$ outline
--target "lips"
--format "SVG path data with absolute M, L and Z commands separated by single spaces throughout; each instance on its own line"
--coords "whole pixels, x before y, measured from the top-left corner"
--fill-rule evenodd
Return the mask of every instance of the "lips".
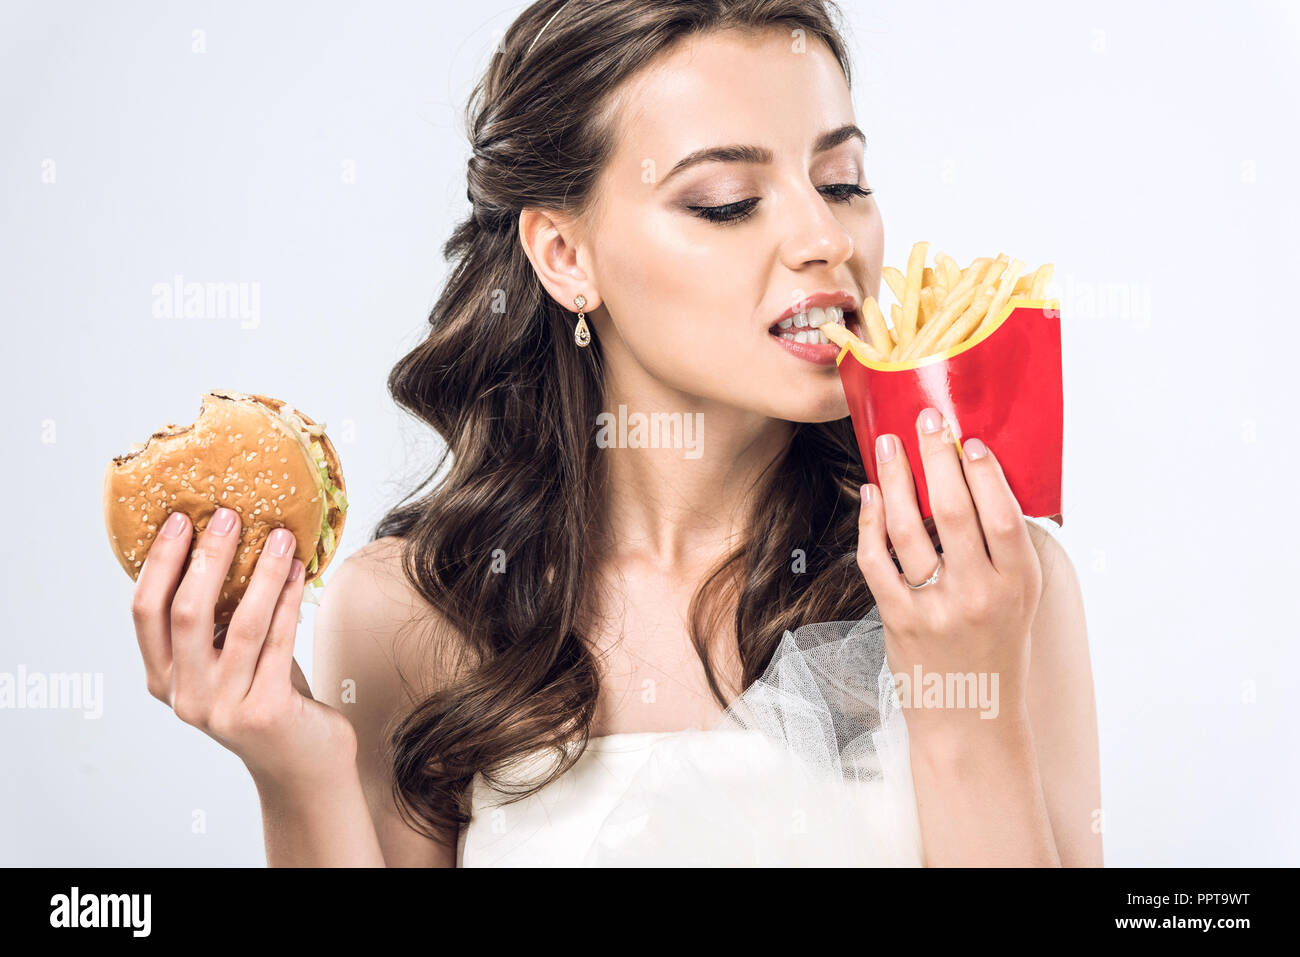
M 831 306 L 839 307 L 845 313 L 857 310 L 857 300 L 855 296 L 843 290 L 834 291 L 813 293 L 795 302 L 784 312 L 775 318 L 773 325 L 779 324 L 783 320 L 794 317 L 815 308 L 824 309 Z

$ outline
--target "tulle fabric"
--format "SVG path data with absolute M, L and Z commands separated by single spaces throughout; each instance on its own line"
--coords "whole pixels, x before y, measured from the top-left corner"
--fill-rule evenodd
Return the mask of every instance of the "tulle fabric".
M 875 608 L 863 621 L 817 623 L 786 632 L 763 676 L 734 701 L 713 730 L 688 731 L 659 738 L 581 857 L 583 866 L 922 866 L 923 854 L 909 759 L 907 731 L 885 655 L 883 629 Z

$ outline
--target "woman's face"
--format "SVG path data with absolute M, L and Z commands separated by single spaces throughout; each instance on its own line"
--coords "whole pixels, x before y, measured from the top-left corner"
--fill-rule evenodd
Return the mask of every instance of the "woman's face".
M 879 291 L 884 230 L 874 197 L 855 195 L 853 187 L 868 189 L 862 140 L 856 130 L 848 86 L 833 56 L 819 40 L 807 39 L 802 50 L 788 31 L 775 29 L 762 34 L 716 33 L 690 39 L 627 84 L 616 104 L 617 150 L 603 173 L 580 260 L 602 301 L 593 325 L 607 356 L 613 384 L 626 386 L 643 374 L 687 396 L 793 421 L 818 422 L 845 417 L 847 406 L 834 361 L 838 347 L 797 341 L 825 339 L 798 314 L 784 330 L 777 323 L 794 309 L 814 324 L 828 317 L 807 307 L 807 297 L 831 293 L 846 312 Z M 688 156 L 725 146 L 727 155 L 686 163 Z

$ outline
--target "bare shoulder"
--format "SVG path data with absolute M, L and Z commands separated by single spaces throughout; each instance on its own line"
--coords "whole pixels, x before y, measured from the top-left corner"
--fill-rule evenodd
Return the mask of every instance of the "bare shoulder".
M 358 665 L 363 664 L 373 680 L 383 671 L 407 684 L 414 697 L 427 696 L 450 675 L 461 638 L 443 615 L 420 594 L 404 572 L 404 540 L 386 536 L 365 545 L 345 560 L 326 584 L 317 616 L 314 651 L 317 657 Z M 337 702 L 326 697 L 327 703 L 337 707 Z
M 414 588 L 406 578 L 403 568 L 404 540 L 390 536 L 373 540 L 348 556 L 326 586 L 326 596 L 337 597 L 345 593 L 357 610 L 369 614 L 408 610 L 416 596 Z

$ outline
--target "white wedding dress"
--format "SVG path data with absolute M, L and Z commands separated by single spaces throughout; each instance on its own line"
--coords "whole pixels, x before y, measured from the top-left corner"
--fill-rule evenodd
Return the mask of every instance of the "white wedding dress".
M 874 609 L 863 621 L 821 623 L 786 632 L 763 676 L 732 703 L 715 729 L 621 733 L 592 738 L 572 768 L 541 790 L 513 804 L 476 774 L 472 783 L 472 820 L 459 831 L 457 866 L 922 866 L 923 851 L 910 770 L 906 727 L 885 657 L 880 617 Z M 556 759 L 552 751 L 537 751 L 516 760 L 503 773 L 513 783 L 538 779 Z

